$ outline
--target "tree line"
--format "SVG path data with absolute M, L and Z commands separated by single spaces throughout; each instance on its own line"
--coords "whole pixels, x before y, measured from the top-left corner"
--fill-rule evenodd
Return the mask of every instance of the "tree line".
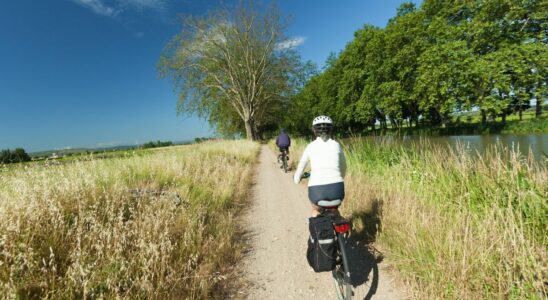
M 171 78 L 178 93 L 177 113 L 205 117 L 220 135 L 245 135 L 248 139 L 262 139 L 264 132 L 275 132 L 281 125 L 297 133 L 308 134 L 311 120 L 317 115 L 324 114 L 331 116 L 344 132 L 360 132 L 367 129 L 407 126 L 446 126 L 451 123 L 451 114 L 478 109 L 484 125 L 489 118 L 501 117 L 503 122 L 509 114 L 521 114 L 535 98 L 541 105 L 547 95 L 547 59 L 548 5 L 546 0 L 424 0 L 419 9 L 411 2 L 403 3 L 385 28 L 367 25 L 355 32 L 355 37 L 341 53 L 331 55 L 321 73 L 309 62 L 302 62 L 291 39 L 284 34 L 288 24 L 274 5 L 265 9 L 244 0 L 234 9 L 221 9 L 204 16 L 185 17 L 181 30 L 165 48 L 158 65 L 160 75 Z M 536 117 L 542 116 L 542 106 L 536 104 Z
M 367 25 L 355 32 L 354 39 L 339 53 L 330 55 L 323 71 L 311 77 L 300 91 L 289 100 L 284 122 L 286 127 L 303 134 L 309 133 L 310 121 L 315 116 L 322 114 L 330 115 L 346 132 L 375 129 L 375 125 L 386 129 L 388 121 L 395 128 L 403 126 L 447 126 L 451 121 L 451 114 L 461 111 L 478 110 L 481 115 L 482 125 L 486 123 L 488 117 L 500 117 L 504 123 L 508 114 L 518 113 L 521 120 L 521 112 L 528 107 L 531 99 L 537 99 L 536 116 L 540 117 L 542 113 L 542 103 L 547 97 L 547 62 L 548 2 L 544 0 L 425 0 L 419 8 L 410 2 L 404 3 L 397 9 L 397 13 L 384 28 Z
M 16 148 L 15 150 L 5 149 L 0 151 L 0 164 L 6 164 L 24 162 L 31 161 L 31 158 L 26 152 L 23 148 Z
M 145 143 L 140 147 L 144 149 L 152 148 L 165 147 L 172 146 L 174 142 L 170 141 L 161 141 L 159 140 L 155 142 L 153 141 L 152 141 Z

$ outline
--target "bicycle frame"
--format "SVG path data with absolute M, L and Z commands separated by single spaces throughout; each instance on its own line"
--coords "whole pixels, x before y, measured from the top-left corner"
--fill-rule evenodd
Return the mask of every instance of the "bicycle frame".
M 279 159 L 281 159 L 282 166 L 285 172 L 287 173 L 288 169 L 287 158 L 287 149 L 283 149 L 281 152 L 280 156 L 279 154 Z
M 332 272 L 333 277 L 336 285 L 338 298 L 342 300 L 352 299 L 351 280 L 351 276 L 346 248 L 346 243 L 350 230 L 350 222 L 338 215 L 338 210 L 335 208 L 326 208 L 320 213 L 325 216 L 328 216 L 331 220 L 337 241 L 337 255 L 341 260 Z
M 344 266 L 349 266 L 349 264 L 346 251 L 346 235 L 342 233 L 337 233 L 337 237 L 339 250 L 341 252 L 341 256 L 342 260 Z M 345 270 L 345 276 L 347 277 L 346 279 L 350 281 L 350 272 L 349 270 Z

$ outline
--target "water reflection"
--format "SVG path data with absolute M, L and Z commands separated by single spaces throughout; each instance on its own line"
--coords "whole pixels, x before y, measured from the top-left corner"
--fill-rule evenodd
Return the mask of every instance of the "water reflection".
M 491 135 L 470 135 L 448 136 L 429 136 L 431 137 L 422 136 L 381 137 L 385 139 L 397 141 L 401 141 L 405 144 L 415 143 L 426 140 L 434 144 L 449 146 L 454 149 L 458 147 L 463 147 L 468 151 L 473 153 L 476 152 L 483 153 L 494 146 L 504 147 L 515 150 L 526 156 L 530 151 L 536 160 L 545 162 L 548 158 L 548 134 L 528 134 L 524 135 L 510 134 L 493 134 Z M 373 139 L 380 139 L 378 137 Z

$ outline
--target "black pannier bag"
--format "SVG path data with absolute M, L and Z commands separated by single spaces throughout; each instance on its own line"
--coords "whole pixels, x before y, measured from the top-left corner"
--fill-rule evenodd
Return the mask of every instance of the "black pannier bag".
M 335 268 L 336 260 L 336 251 L 334 230 L 330 218 L 323 216 L 309 218 L 309 226 L 310 236 L 308 240 L 307 259 L 309 264 L 315 272 L 324 272 L 333 270 Z

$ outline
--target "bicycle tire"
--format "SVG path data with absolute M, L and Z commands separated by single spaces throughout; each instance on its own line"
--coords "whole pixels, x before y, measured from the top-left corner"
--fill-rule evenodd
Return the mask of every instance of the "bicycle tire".
M 343 300 L 350 300 L 352 297 L 352 288 L 350 276 L 350 271 L 348 259 L 346 251 L 346 239 L 344 234 L 337 233 L 338 247 L 338 253 L 342 259 L 341 264 L 338 264 L 332 272 L 332 274 L 335 284 L 336 288 L 336 292 L 338 299 Z
M 288 169 L 287 160 L 286 156 L 284 155 L 282 159 L 283 163 L 283 168 L 285 173 L 287 173 Z

